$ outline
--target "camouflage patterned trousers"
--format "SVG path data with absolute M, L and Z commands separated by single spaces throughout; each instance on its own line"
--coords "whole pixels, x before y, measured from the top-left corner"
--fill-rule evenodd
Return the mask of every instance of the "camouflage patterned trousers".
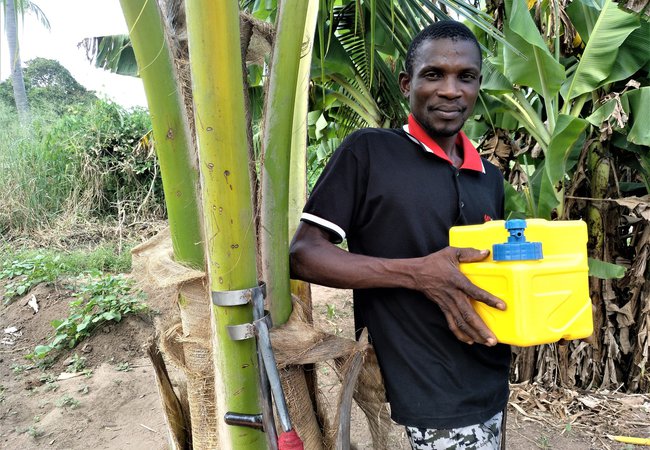
M 447 429 L 431 429 L 412 427 L 405 427 L 413 450 L 498 450 L 500 446 L 502 415 L 501 411 L 486 422 L 461 428 Z

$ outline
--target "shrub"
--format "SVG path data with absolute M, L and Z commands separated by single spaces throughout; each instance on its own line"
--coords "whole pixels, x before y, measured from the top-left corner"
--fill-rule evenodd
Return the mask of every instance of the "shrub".
M 27 126 L 20 126 L 14 113 L 0 103 L 0 140 L 4 147 L 0 154 L 0 231 L 11 229 L 25 230 L 49 224 L 65 215 L 88 218 L 118 218 L 123 221 L 132 221 L 163 217 L 165 211 L 160 177 L 150 132 L 151 127 L 147 110 L 140 108 L 127 110 L 114 103 L 98 100 L 89 106 L 69 105 L 61 118 L 46 112 L 34 113 L 32 123 Z
M 162 189 L 160 178 L 157 174 L 156 159 L 149 133 L 151 125 L 148 113 L 145 109 L 139 108 L 127 110 L 114 103 L 103 101 L 97 101 L 87 110 L 73 109 L 57 123 L 51 129 L 45 138 L 45 146 L 77 155 L 80 171 L 77 188 L 82 195 L 78 195 L 76 200 L 86 204 L 92 214 L 100 216 L 120 214 L 133 217 L 146 206 L 148 211 L 157 215 L 163 210 Z

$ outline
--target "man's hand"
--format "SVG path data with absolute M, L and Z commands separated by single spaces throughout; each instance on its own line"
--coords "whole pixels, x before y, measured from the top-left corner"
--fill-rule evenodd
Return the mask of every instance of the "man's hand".
M 473 308 L 470 302 L 470 298 L 501 310 L 507 309 L 505 303 L 500 299 L 471 283 L 469 279 L 459 271 L 459 262 L 477 262 L 486 258 L 489 253 L 486 249 L 482 251 L 471 248 L 462 248 L 449 247 L 422 258 L 422 264 L 416 276 L 416 287 L 440 307 L 446 318 L 450 329 L 458 339 L 468 344 L 479 343 L 489 346 L 497 345 L 497 339 Z

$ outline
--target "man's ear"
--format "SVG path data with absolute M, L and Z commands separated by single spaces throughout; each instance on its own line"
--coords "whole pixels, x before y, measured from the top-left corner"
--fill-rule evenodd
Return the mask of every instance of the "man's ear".
M 408 73 L 404 71 L 401 71 L 398 76 L 398 81 L 399 87 L 404 97 L 408 97 L 409 96 L 411 87 L 410 86 L 410 81 L 411 83 L 410 77 Z

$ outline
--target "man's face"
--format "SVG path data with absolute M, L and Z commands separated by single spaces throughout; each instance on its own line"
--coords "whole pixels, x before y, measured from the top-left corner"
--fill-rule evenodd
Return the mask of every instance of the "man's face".
M 424 41 L 416 51 L 412 69 L 413 75 L 402 72 L 399 78 L 400 90 L 409 100 L 411 112 L 420 125 L 433 137 L 451 137 L 458 133 L 472 111 L 479 92 L 481 77 L 480 69 L 481 57 L 479 50 L 473 42 L 466 40 L 437 39 Z

